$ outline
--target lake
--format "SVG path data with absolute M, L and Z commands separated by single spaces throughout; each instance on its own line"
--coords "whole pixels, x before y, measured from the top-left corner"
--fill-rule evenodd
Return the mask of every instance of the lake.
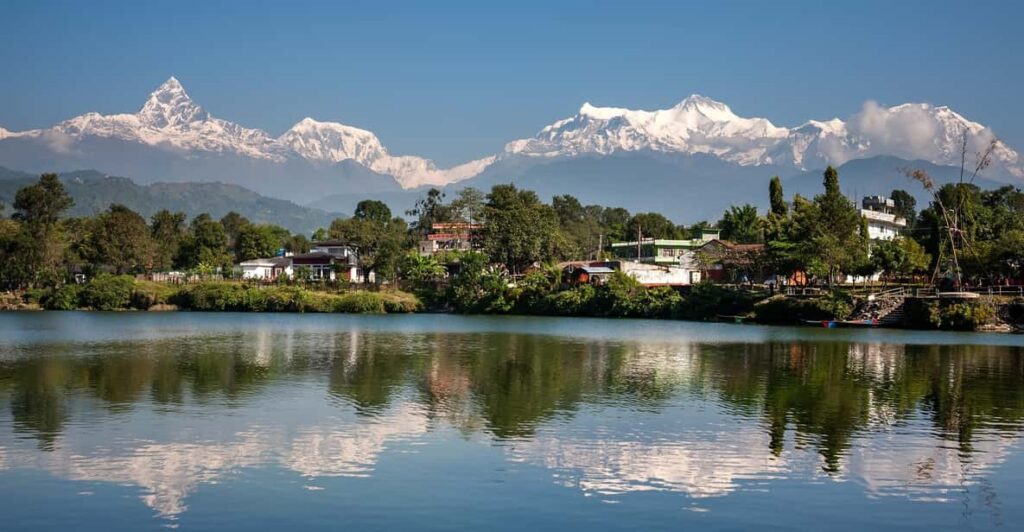
M 1020 529 L 1024 524 L 1024 336 L 877 330 L 830 330 L 664 321 L 431 315 L 380 316 L 257 314 L 36 312 L 0 315 L 0 530 L 144 530 L 171 527 L 186 530 L 441 530 L 832 529 Z

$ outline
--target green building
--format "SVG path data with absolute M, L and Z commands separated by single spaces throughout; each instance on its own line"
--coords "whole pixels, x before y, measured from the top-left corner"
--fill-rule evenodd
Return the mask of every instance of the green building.
M 690 261 L 693 252 L 710 241 L 719 239 L 719 231 L 703 231 L 700 238 L 679 240 L 665 239 L 643 239 L 641 241 L 621 242 L 610 244 L 610 252 L 616 258 L 636 261 L 653 264 L 679 264 Z

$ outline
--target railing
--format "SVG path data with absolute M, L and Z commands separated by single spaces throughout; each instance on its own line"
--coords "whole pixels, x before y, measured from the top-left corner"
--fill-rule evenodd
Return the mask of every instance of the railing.
M 999 285 L 995 286 L 967 288 L 961 291 L 970 292 L 986 295 L 1024 296 L 1024 285 L 1012 285 L 1008 286 Z

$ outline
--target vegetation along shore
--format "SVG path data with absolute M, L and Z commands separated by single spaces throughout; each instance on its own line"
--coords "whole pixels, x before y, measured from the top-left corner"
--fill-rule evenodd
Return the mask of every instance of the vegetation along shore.
M 487 194 L 469 187 L 449 201 L 441 191 L 431 189 L 405 217 L 395 216 L 382 201 L 362 201 L 351 218 L 340 218 L 309 235 L 295 234 L 275 225 L 254 224 L 235 212 L 218 219 L 159 210 L 149 220 L 116 203 L 93 217 L 66 217 L 73 202 L 59 179 L 50 173 L 19 190 L 0 220 L 0 309 L 51 309 L 397 313 L 436 312 L 718 320 L 780 324 L 811 323 L 968 330 L 1014 330 L 1024 321 L 1024 291 L 1021 287 L 1024 246 L 1024 193 L 1011 186 L 984 191 L 967 180 L 936 189 L 924 172 L 907 170 L 908 184 L 924 186 L 934 199 L 919 213 L 913 196 L 904 190 L 864 199 L 863 209 L 840 192 L 838 172 L 830 168 L 824 172 L 823 192 L 813 198 L 785 198 L 779 178 L 769 180 L 769 210 L 762 214 L 753 205 L 731 206 L 718 221 L 678 225 L 657 212 L 631 213 L 621 208 L 583 204 L 568 194 L 543 202 L 534 192 L 497 184 Z

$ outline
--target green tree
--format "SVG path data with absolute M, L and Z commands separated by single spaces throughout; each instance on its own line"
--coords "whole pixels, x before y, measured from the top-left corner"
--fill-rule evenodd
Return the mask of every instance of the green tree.
M 770 214 L 779 217 L 786 217 L 788 214 L 788 207 L 785 201 L 783 189 L 780 178 L 777 175 L 771 178 L 769 186 Z
M 179 266 L 190 269 L 200 269 L 204 271 L 213 271 L 219 268 L 224 269 L 230 267 L 231 257 L 227 248 L 228 239 L 223 226 L 220 222 L 211 218 L 209 214 L 204 213 L 197 216 L 191 221 L 189 233 L 183 240 L 179 257 Z
M 471 187 L 467 187 L 459 191 L 456 199 L 451 202 L 452 215 L 462 221 L 473 223 L 479 223 L 483 218 L 483 214 L 486 197 L 484 193 L 478 189 Z
M 916 199 L 907 191 L 900 189 L 894 189 L 889 196 L 894 201 L 895 205 L 894 211 L 897 216 L 906 220 L 908 225 L 906 230 L 912 231 L 914 222 L 916 218 Z
M 239 262 L 258 258 L 274 256 L 279 249 L 283 247 L 285 240 L 291 236 L 287 231 L 279 227 L 271 225 L 254 225 L 250 224 L 240 228 L 238 234 L 235 248 L 236 258 Z
M 516 189 L 515 185 L 495 185 L 488 195 L 484 210 L 485 226 L 482 232 L 483 246 L 491 262 L 503 264 L 511 272 L 518 273 L 534 262 L 551 258 L 556 255 L 559 236 L 558 217 L 552 208 L 542 203 L 534 192 Z
M 178 254 L 181 243 L 186 234 L 186 215 L 181 212 L 172 213 L 164 208 L 153 215 L 150 222 L 150 231 L 156 246 L 153 267 L 158 270 L 167 270 L 173 267 L 175 258 Z
M 15 211 L 12 218 L 20 222 L 18 234 L 10 245 L 9 257 L 15 262 L 9 265 L 9 277 L 15 285 L 19 286 L 55 283 L 60 276 L 59 271 L 65 247 L 64 237 L 59 222 L 61 217 L 73 204 L 73 199 L 69 196 L 60 180 L 56 174 L 43 174 L 37 183 L 25 187 L 17 191 L 13 205 Z
M 632 216 L 627 224 L 625 238 L 628 241 L 636 239 L 638 234 L 641 234 L 644 239 L 652 238 L 657 239 L 674 239 L 681 236 L 677 230 L 677 226 L 670 220 L 660 213 L 649 212 L 645 213 L 638 213 Z
M 429 233 L 434 223 L 455 221 L 455 209 L 450 205 L 444 203 L 445 194 L 437 188 L 431 188 L 424 197 L 417 200 L 414 208 L 406 211 L 406 215 L 416 218 L 411 227 L 413 232 L 424 236 Z
M 842 271 L 852 271 L 857 266 L 863 263 L 863 256 L 866 244 L 860 234 L 862 223 L 860 213 L 851 201 L 841 194 L 838 172 L 830 166 L 825 170 L 823 182 L 826 192 L 815 197 L 812 203 L 797 204 L 794 200 L 794 231 L 793 240 L 799 242 L 804 261 L 809 270 L 825 276 L 831 285 Z
M 353 218 L 370 221 L 381 225 L 385 225 L 391 220 L 392 214 L 390 209 L 384 202 L 377 200 L 363 200 L 358 203 L 354 212 Z
M 230 211 L 221 218 L 220 222 L 227 237 L 227 247 L 231 250 L 235 249 L 241 230 L 251 224 L 250 220 L 235 211 Z
M 131 272 L 150 270 L 154 266 L 157 247 L 144 218 L 124 205 L 115 204 L 91 221 L 87 248 L 88 254 L 84 258 L 94 266 L 107 265 L 112 267 L 118 275 Z
M 722 219 L 719 223 L 722 238 L 729 241 L 746 244 L 763 242 L 763 222 L 754 206 L 747 204 L 742 206 L 733 206 L 725 212 Z
M 899 239 L 893 240 L 883 240 L 876 243 L 872 246 L 871 261 L 877 271 L 881 272 L 884 279 L 890 279 L 901 271 L 907 259 L 906 250 L 901 244 Z

